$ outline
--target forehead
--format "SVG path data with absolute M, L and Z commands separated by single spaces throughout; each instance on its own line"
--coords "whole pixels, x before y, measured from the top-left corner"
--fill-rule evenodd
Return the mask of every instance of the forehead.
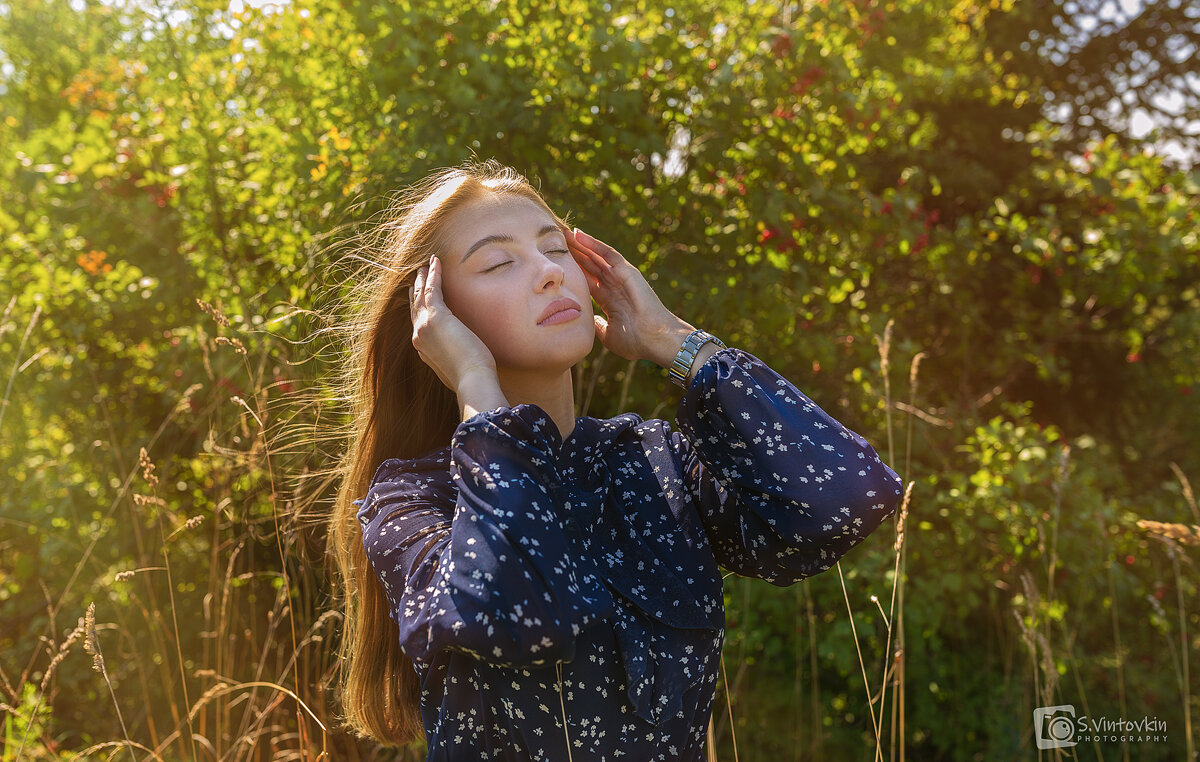
M 558 225 L 549 213 L 531 200 L 522 197 L 490 195 L 471 202 L 455 211 L 447 221 L 447 236 L 450 251 L 464 251 L 482 237 L 492 235 L 533 236 L 545 225 Z

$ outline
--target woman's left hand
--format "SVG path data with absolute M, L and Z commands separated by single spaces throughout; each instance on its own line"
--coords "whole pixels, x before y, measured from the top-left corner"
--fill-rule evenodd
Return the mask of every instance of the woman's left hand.
M 666 368 L 670 364 L 692 327 L 665 308 L 640 271 L 612 247 L 582 231 L 575 232 L 567 231 L 566 236 L 569 248 L 586 275 L 591 294 L 606 316 L 594 315 L 597 336 L 608 350 L 629 360 L 648 359 Z

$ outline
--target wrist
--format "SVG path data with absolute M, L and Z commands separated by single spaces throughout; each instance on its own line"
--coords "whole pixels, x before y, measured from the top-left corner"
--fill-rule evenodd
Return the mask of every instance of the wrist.
M 685 386 L 689 385 L 698 371 L 716 352 L 720 351 L 721 347 L 712 342 L 708 342 L 700 347 L 689 371 L 687 374 L 687 380 Z
M 661 330 L 650 348 L 648 359 L 663 368 L 670 367 L 688 335 L 696 328 L 682 319 L 677 319 L 677 321 Z
M 509 406 L 509 402 L 501 389 L 497 373 L 489 368 L 470 369 L 460 379 L 456 389 L 460 414 L 460 421 L 464 421 L 478 413 L 504 406 Z

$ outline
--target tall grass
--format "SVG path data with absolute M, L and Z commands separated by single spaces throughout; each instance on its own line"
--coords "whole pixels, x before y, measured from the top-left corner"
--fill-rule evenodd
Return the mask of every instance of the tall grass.
M 882 653 L 871 660 L 881 662 L 882 671 L 877 688 L 873 688 L 857 630 L 854 607 L 850 600 L 840 562 L 835 564 L 851 630 L 866 698 L 864 704 L 875 740 L 874 759 L 882 761 L 886 738 L 889 759 L 904 759 L 904 669 L 903 596 L 905 572 L 905 527 L 915 483 L 910 480 L 906 485 L 901 504 L 894 517 L 892 526 L 894 530 L 892 575 L 889 608 L 885 613 L 876 595 L 870 597 L 884 623 L 887 638 Z M 796 721 L 797 739 L 793 746 L 794 759 L 823 759 L 821 724 L 822 708 L 818 683 L 817 630 L 808 579 L 797 585 L 797 622 L 801 621 L 801 598 L 805 604 L 804 618 L 806 629 L 797 624 L 796 631 L 807 630 L 810 658 L 811 725 L 807 729 L 809 742 L 806 750 L 799 734 L 806 728 Z M 925 355 L 919 352 L 912 358 L 909 377 L 910 393 L 908 406 L 893 404 L 889 375 L 891 338 L 894 322 L 889 320 L 878 342 L 886 424 L 888 463 L 897 464 L 892 409 L 915 410 L 919 363 Z M 718 695 L 727 714 L 734 762 L 739 760 L 734 708 L 747 664 L 744 652 L 738 658 L 738 679 L 731 685 L 726 672 L 725 657 L 722 653 Z M 716 746 L 726 725 L 715 721 L 715 711 L 708 728 L 708 761 L 717 760 Z M 902 479 L 911 472 L 912 415 L 908 415 Z M 801 660 L 797 652 L 793 701 L 800 712 Z M 890 728 L 885 734 L 884 719 L 889 690 L 894 694 L 891 705 Z M 749 603 L 743 600 L 742 611 L 749 611 Z M 797 649 L 802 639 L 796 638 Z
M 0 667 L 4 737 L 0 761 L 90 758 L 253 760 L 421 760 L 425 750 L 420 744 L 394 753 L 342 734 L 329 695 L 339 614 L 330 609 L 320 565 L 309 563 L 304 530 L 280 481 L 279 450 L 272 441 L 274 382 L 265 374 L 266 356 L 253 363 L 239 340 L 216 336 L 203 343 L 209 377 L 187 389 L 150 438 L 136 446 L 122 440 L 117 425 L 108 426 L 118 481 L 115 497 L 99 512 L 104 521 L 127 515 L 122 541 L 131 547 L 128 565 L 102 578 L 96 574 L 100 531 L 83 547 L 61 590 L 46 591 L 46 627 L 40 645 L 12 675 L 13 654 Z M 878 339 L 889 464 L 903 463 L 904 496 L 893 522 L 887 603 L 874 594 L 862 600 L 836 565 L 862 683 L 861 708 L 868 717 L 874 759 L 905 760 L 911 743 L 906 692 L 905 594 L 913 492 L 912 453 L 914 421 L 938 422 L 918 406 L 919 352 L 910 360 L 908 402 L 896 402 L 889 378 L 892 322 Z M 1074 625 L 1045 617 L 1046 604 L 1058 596 L 1059 543 L 1071 480 L 1071 451 L 1061 449 L 1047 518 L 1038 528 L 1040 568 L 1019 578 L 1021 597 L 1010 622 L 1024 647 L 1027 700 L 1045 705 L 1063 701 L 1061 664 L 1073 686 L 1072 696 L 1091 712 Z M 1172 463 L 1195 526 L 1144 520 L 1137 525 L 1158 541 L 1174 580 L 1175 599 L 1151 600 L 1165 629 L 1161 643 L 1177 676 L 1187 759 L 1196 757 L 1190 708 L 1194 702 L 1187 582 L 1195 567 L 1187 549 L 1200 545 L 1200 514 L 1187 477 Z M 793 760 L 830 759 L 821 720 L 830 713 L 818 680 L 820 630 L 808 579 L 788 594 L 794 605 Z M 708 728 L 708 759 L 715 762 L 728 737 L 733 762 L 754 758 L 755 741 L 740 733 L 753 710 L 755 672 L 743 638 L 741 648 L 722 651 L 715 706 Z M 80 649 L 91 655 L 98 677 L 94 714 L 110 719 L 112 739 L 64 748 L 50 710 L 62 696 L 57 686 L 62 664 Z M 204 449 L 216 463 L 204 492 L 211 509 L 185 512 L 158 483 L 158 473 L 170 467 L 168 433 L 184 418 L 209 429 Z M 1108 580 L 1113 655 L 1112 678 L 1123 715 L 1135 710 L 1127 683 L 1129 614 L 1119 605 L 1116 550 L 1109 546 Z M 232 395 L 220 387 L 208 353 L 235 353 L 250 391 Z M 79 599 L 92 599 L 68 633 L 54 624 Z M 743 612 L 751 614 L 749 579 L 731 584 Z M 860 617 L 879 618 L 882 644 L 865 636 Z M 18 353 L 0 409 L 1 421 L 21 358 Z M 258 491 L 237 479 L 256 472 L 264 478 Z M 902 438 L 897 435 L 893 410 L 907 414 Z M 218 308 L 202 305 L 222 329 L 228 326 Z M 627 398 L 632 365 L 626 368 L 620 396 Z M 1121 745 L 1122 759 L 1137 758 L 1137 748 Z M 250 509 L 255 495 L 268 510 L 264 515 Z M 1093 742 L 1088 752 L 1102 759 L 1106 752 Z M 25 330 L 28 339 L 40 315 L 36 311 Z M 141 533 L 152 522 L 158 532 Z M 740 628 L 757 624 L 743 617 Z
M 8 654 L 2 667 L 3 760 L 100 759 L 120 754 L 132 759 L 295 760 L 420 760 L 424 749 L 411 748 L 397 755 L 339 732 L 329 693 L 338 613 L 331 611 L 319 568 L 308 568 L 299 584 L 292 578 L 303 557 L 302 532 L 276 484 L 266 426 L 269 386 L 262 383 L 262 367 L 252 368 L 240 340 L 217 337 L 204 343 L 208 383 L 191 385 L 143 446 L 136 463 L 124 463 L 117 494 L 103 513 L 105 523 L 127 505 L 129 517 L 115 537 L 98 531 L 81 552 L 62 589 L 47 592 L 44 644 L 14 676 L 7 672 L 16 654 Z M 158 486 L 161 469 L 151 454 L 161 450 L 165 459 L 172 449 L 161 437 L 189 415 L 209 430 L 206 447 L 217 463 L 205 495 L 215 508 L 191 515 Z M 54 702 L 76 699 L 56 691 L 60 665 L 81 646 L 91 656 L 107 701 L 89 709 L 96 719 L 88 729 L 63 728 L 49 713 Z M 265 460 L 271 527 L 263 533 L 234 474 L 254 472 L 254 459 Z M 240 356 L 253 394 L 229 400 L 206 353 L 231 350 Z M 128 544 L 131 564 L 106 579 L 94 577 L 101 538 Z M 71 593 L 77 582 L 86 582 L 92 601 L 74 629 L 60 643 L 53 623 L 78 595 Z M 85 744 L 77 731 L 95 734 L 110 716 L 121 739 Z M 129 449 L 113 425 L 109 447 L 118 454 Z M 274 545 L 275 563 L 257 557 L 267 541 Z M 229 326 L 219 309 L 201 305 L 221 326 Z M 140 532 L 147 521 L 158 528 L 155 542 Z M 229 404 L 244 413 L 231 423 L 225 423 Z M 206 403 L 196 395 L 205 386 L 215 391 Z

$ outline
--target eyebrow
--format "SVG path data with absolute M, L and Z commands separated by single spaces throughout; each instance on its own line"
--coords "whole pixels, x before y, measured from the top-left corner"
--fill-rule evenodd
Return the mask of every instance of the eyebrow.
M 481 239 L 471 246 L 464 255 L 460 263 L 465 263 L 468 257 L 477 250 L 491 243 L 512 243 L 515 239 L 510 235 L 502 234 L 488 236 Z M 547 224 L 539 230 L 536 237 L 540 238 L 548 234 L 556 232 L 562 233 L 560 226 L 553 224 Z

